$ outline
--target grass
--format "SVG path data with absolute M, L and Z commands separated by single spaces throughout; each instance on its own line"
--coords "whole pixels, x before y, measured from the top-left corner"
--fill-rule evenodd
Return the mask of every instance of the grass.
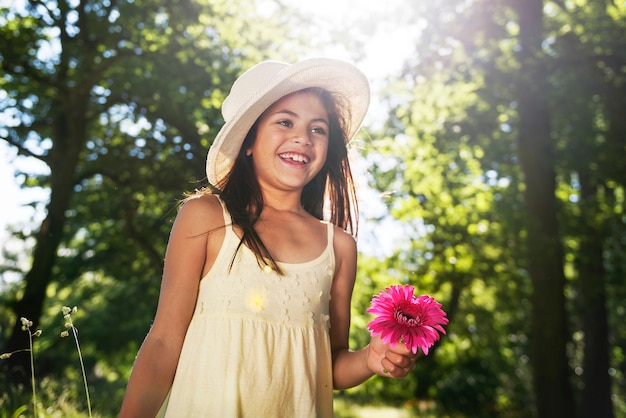
M 63 411 L 61 415 L 57 414 L 53 409 L 44 407 L 37 395 L 37 383 L 35 379 L 33 338 L 38 337 L 42 334 L 42 330 L 32 331 L 33 322 L 23 317 L 21 319 L 22 330 L 28 333 L 29 340 L 29 344 L 28 348 L 20 349 L 12 352 L 0 354 L 0 359 L 8 359 L 14 354 L 20 352 L 29 352 L 30 358 L 30 376 L 31 384 L 30 395 L 32 398 L 32 410 L 34 418 L 63 416 L 64 417 L 81 417 L 85 415 L 75 412 L 75 408 L 71 406 Z M 61 309 L 65 322 L 66 331 L 61 332 L 61 337 L 65 337 L 69 336 L 71 331 L 74 338 L 79 358 L 88 411 L 88 418 L 93 417 L 84 363 L 78 338 L 78 331 L 74 325 L 72 319 L 71 314 L 77 312 L 77 307 L 71 308 L 65 306 Z M 26 389 L 17 387 L 11 397 L 5 393 L 0 396 L 0 418 L 16 418 L 25 416 L 29 409 L 28 404 L 19 404 L 19 399 L 23 398 Z M 61 396 L 55 399 L 55 403 L 64 404 Z M 18 405 L 11 404 L 16 401 L 17 399 Z
M 340 396 L 336 396 L 334 401 L 335 409 L 335 418 L 413 418 L 417 417 L 424 418 L 441 418 L 441 415 L 436 415 L 434 407 L 436 406 L 431 402 L 408 402 L 402 406 L 393 406 L 382 403 L 374 405 L 370 404 L 358 404 L 354 401 Z

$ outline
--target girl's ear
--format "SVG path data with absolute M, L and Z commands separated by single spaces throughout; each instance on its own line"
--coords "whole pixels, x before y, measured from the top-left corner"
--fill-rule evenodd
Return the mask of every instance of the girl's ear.
M 250 156 L 252 155 L 252 151 L 249 147 L 248 149 L 246 149 L 245 154 L 246 156 Z

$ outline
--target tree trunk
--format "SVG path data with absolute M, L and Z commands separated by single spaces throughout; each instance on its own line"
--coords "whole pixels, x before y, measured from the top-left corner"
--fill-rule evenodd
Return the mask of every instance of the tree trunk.
M 519 135 L 518 140 L 520 163 L 524 175 L 525 189 L 524 196 L 528 214 L 528 269 L 533 286 L 531 332 L 532 336 L 532 360 L 536 413 L 539 418 L 575 417 L 569 369 L 566 352 L 567 332 L 564 290 L 565 280 L 563 269 L 563 251 L 557 223 L 557 209 L 555 193 L 555 177 L 553 155 L 553 146 L 550 135 L 550 118 L 546 93 L 548 89 L 546 68 L 541 51 L 543 28 L 543 0 L 517 0 L 515 4 L 517 8 L 520 27 L 520 77 L 517 91 L 519 108 Z
M 55 121 L 54 130 L 53 147 L 45 158 L 50 168 L 50 200 L 47 206 L 47 214 L 37 233 L 31 268 L 24 278 L 25 285 L 23 295 L 16 303 L 14 309 L 16 320 L 11 334 L 2 352 L 11 352 L 28 347 L 28 335 L 21 328 L 20 318 L 24 317 L 33 322 L 33 333 L 40 321 L 48 285 L 52 281 L 54 267 L 66 219 L 66 212 L 69 207 L 75 184 L 76 173 L 79 157 L 85 142 L 85 115 L 81 113 L 87 108 L 87 96 L 67 94 L 66 100 L 61 99 L 59 106 L 62 110 Z M 1 364 L 12 383 L 28 383 L 30 378 L 30 354 L 25 352 L 15 354 Z
M 596 187 L 591 185 L 588 177 L 580 174 L 581 192 L 581 241 L 578 259 L 578 269 L 581 295 L 584 338 L 583 381 L 582 401 L 581 408 L 583 418 L 613 418 L 611 395 L 611 381 L 608 373 L 609 361 L 608 324 L 604 279 L 606 275 L 603 262 L 603 240 L 606 235 L 603 230 L 597 202 Z

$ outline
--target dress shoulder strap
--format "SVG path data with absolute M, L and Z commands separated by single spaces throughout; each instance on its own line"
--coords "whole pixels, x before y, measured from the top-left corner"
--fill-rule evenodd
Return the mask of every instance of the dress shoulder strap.
M 232 227 L 232 219 L 224 201 L 218 196 L 218 200 L 220 203 L 222 207 L 225 226 L 231 225 Z
M 328 242 L 327 245 L 332 248 L 334 236 L 334 229 L 335 225 L 331 222 L 327 222 L 327 238 Z

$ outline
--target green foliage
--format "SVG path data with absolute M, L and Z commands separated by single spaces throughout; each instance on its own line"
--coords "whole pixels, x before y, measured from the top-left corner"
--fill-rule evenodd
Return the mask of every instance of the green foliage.
M 371 165 L 371 183 L 385 196 L 391 215 L 403 224 L 406 234 L 393 240 L 399 245 L 394 256 L 380 262 L 387 265 L 392 277 L 408 279 L 421 290 L 436 294 L 450 314 L 449 336 L 443 338 L 433 357 L 436 367 L 428 393 L 449 413 L 465 416 L 531 416 L 530 302 L 531 288 L 527 273 L 525 185 L 518 168 L 518 100 L 514 86 L 527 75 L 519 73 L 519 25 L 516 12 L 501 1 L 481 1 L 470 4 L 459 2 L 406 3 L 406 12 L 425 24 L 402 77 L 390 86 L 387 97 L 393 111 L 383 131 L 375 136 L 366 153 Z M 623 191 L 624 119 L 614 112 L 624 113 L 624 85 L 623 46 L 624 8 L 618 4 L 584 2 L 546 3 L 544 16 L 547 30 L 544 51 L 548 63 L 551 134 L 557 146 L 556 162 L 560 233 L 567 250 L 564 267 L 569 281 L 566 290 L 572 335 L 570 364 L 583 374 L 583 318 L 589 307 L 580 281 L 595 282 L 595 289 L 606 287 L 609 334 L 599 336 L 610 341 L 614 399 L 620 399 L 624 342 L 614 337 L 623 334 L 623 312 L 616 298 L 623 297 L 623 279 L 617 285 L 612 271 L 623 273 Z M 583 269 L 590 245 L 599 245 L 605 270 L 599 277 Z M 614 401 L 616 413 L 624 408 Z M 596 340 L 590 335 L 587 347 Z M 425 381 L 419 374 L 418 385 Z
M 372 167 L 370 175 L 375 186 L 387 196 L 391 215 L 406 226 L 406 239 L 397 238 L 402 244 L 391 258 L 379 262 L 381 270 L 388 269 L 388 278 L 378 281 L 375 287 L 387 286 L 389 280 L 408 282 L 416 286 L 418 293 L 429 293 L 442 302 L 450 320 L 448 331 L 432 354 L 416 367 L 412 384 L 387 385 L 381 382 L 386 397 L 406 397 L 408 392 L 418 399 L 436 398 L 440 411 L 453 414 L 462 411 L 469 416 L 485 416 L 504 411 L 523 410 L 525 406 L 518 400 L 527 396 L 529 372 L 527 361 L 519 361 L 526 348 L 528 330 L 525 323 L 528 307 L 512 312 L 511 307 L 520 305 L 528 293 L 528 285 L 514 255 L 521 250 L 517 237 L 505 234 L 511 220 L 516 221 L 515 214 L 497 210 L 516 198 L 516 177 L 502 175 L 494 170 L 484 170 L 481 161 L 487 154 L 479 143 L 487 133 L 480 129 L 481 119 L 493 118 L 493 111 L 481 102 L 476 82 L 448 84 L 444 78 L 436 77 L 416 82 L 412 88 L 412 97 L 419 98 L 406 107 L 400 106 L 392 119 L 397 126 L 386 132 L 396 135 L 377 138 L 367 152 L 383 162 Z M 393 395 L 394 386 L 403 385 L 398 394 Z

